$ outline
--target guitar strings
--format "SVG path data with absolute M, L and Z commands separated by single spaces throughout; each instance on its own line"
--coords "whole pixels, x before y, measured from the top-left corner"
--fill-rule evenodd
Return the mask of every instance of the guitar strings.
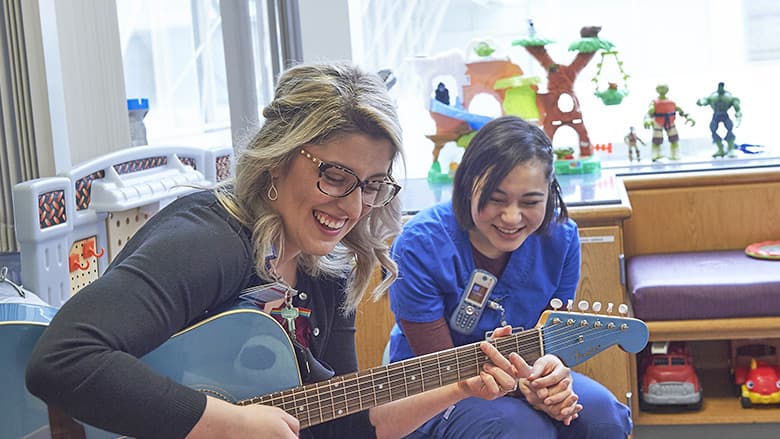
M 330 412 L 334 418 L 341 414 L 336 411 L 337 403 L 333 400 L 346 398 L 346 408 L 350 406 L 349 402 L 354 401 L 355 389 L 360 393 L 361 389 L 371 391 L 367 392 L 375 401 L 375 405 L 397 399 L 393 394 L 401 392 L 403 396 L 408 396 L 409 387 L 416 387 L 405 382 L 411 368 L 425 378 L 425 368 L 431 376 L 431 370 L 442 370 L 441 363 L 454 363 L 455 367 L 440 374 L 433 382 L 438 387 L 444 382 L 452 382 L 466 377 L 475 376 L 485 357 L 477 343 L 456 348 L 364 371 L 333 378 L 325 382 L 312 384 L 301 388 L 288 390 L 245 401 L 241 403 L 264 403 L 279 406 L 281 402 L 289 413 L 300 415 L 312 398 L 321 408 L 320 412 Z M 533 341 L 534 350 L 538 349 L 538 330 L 534 329 L 525 334 L 521 333 L 512 338 L 518 340 L 523 337 Z M 299 393 L 309 394 L 316 390 L 316 395 L 308 397 L 298 397 Z M 354 411 L 361 410 L 363 405 L 362 400 Z M 386 393 L 390 399 L 385 401 L 381 393 Z M 428 387 L 432 388 L 430 378 L 428 378 Z M 374 387 L 380 388 L 380 392 L 375 392 Z M 520 343 L 516 342 L 515 347 L 519 349 Z M 427 386 L 423 382 L 422 389 Z M 388 390 L 381 390 L 386 386 Z M 403 388 L 398 384 L 404 384 Z M 324 391 L 318 387 L 324 387 Z
M 412 365 L 408 363 L 401 364 L 396 362 L 396 367 L 390 367 L 377 372 L 384 372 L 391 387 L 400 382 L 404 384 L 404 397 L 408 392 L 408 388 L 412 386 L 415 390 L 419 387 L 421 391 L 425 389 L 425 369 L 431 369 L 430 361 L 424 361 L 418 357 L 417 361 L 413 361 L 418 365 Z M 447 362 L 454 356 L 458 363 L 463 362 L 468 364 L 467 369 L 475 369 L 474 373 L 468 373 L 468 376 L 474 376 L 479 367 L 486 359 L 485 355 L 479 350 L 477 345 L 473 351 L 459 357 L 453 351 L 447 355 L 437 355 L 437 364 L 443 360 Z M 360 391 L 367 386 L 359 381 L 362 377 L 364 380 L 367 376 L 373 380 L 373 376 L 364 373 L 360 376 L 351 377 L 347 376 L 340 380 L 341 390 L 336 389 L 337 392 L 342 393 L 347 397 L 347 406 L 350 401 L 354 401 L 354 398 L 348 398 L 350 392 L 354 393 L 354 388 L 356 388 L 359 396 Z M 410 375 L 407 369 L 413 369 L 419 372 L 423 379 L 421 384 L 410 383 L 406 378 Z M 514 348 L 518 348 L 520 344 L 516 341 L 509 341 L 509 343 L 502 339 L 499 339 L 499 344 L 510 345 L 515 344 Z M 445 371 L 444 375 L 458 375 L 463 374 L 463 368 L 459 367 L 447 374 Z M 438 381 L 450 381 L 450 378 L 440 376 L 438 380 L 434 379 L 434 384 Z M 329 387 L 325 393 L 333 393 L 333 388 Z M 433 366 L 437 370 L 441 369 L 440 364 Z M 532 357 L 527 352 L 524 356 L 528 358 Z M 555 340 L 555 336 L 546 338 L 550 340 Z M 325 411 L 331 406 L 323 407 Z M 288 397 L 292 395 L 282 395 L 282 397 Z M 520 350 L 522 355 L 522 348 L 514 350 Z M 293 394 L 293 400 L 297 400 Z M 377 371 L 373 371 L 374 376 Z M 320 399 L 323 395 L 318 395 Z M 338 395 L 339 399 L 343 396 Z M 388 392 L 393 391 L 390 388 Z M 474 365 L 470 365 L 473 361 Z M 368 392 L 372 394 L 376 392 Z M 326 399 L 328 395 L 324 395 Z M 499 350 L 502 347 L 498 346 Z M 363 402 L 360 402 L 361 407 Z
M 431 369 L 430 365 L 425 366 L 425 362 L 418 357 L 416 367 L 408 363 L 401 364 L 397 362 L 394 366 L 386 369 L 382 368 L 379 372 L 384 372 L 389 382 L 391 388 L 399 382 L 403 383 L 405 389 L 402 393 L 407 397 L 408 388 L 413 387 L 415 391 L 419 387 L 421 391 L 425 389 L 425 368 Z M 324 396 L 327 400 L 330 395 L 332 399 L 334 391 L 339 393 L 338 399 L 346 397 L 345 404 L 345 409 L 348 409 L 349 403 L 356 399 L 349 397 L 350 393 L 354 396 L 356 388 L 358 397 L 358 406 L 355 410 L 363 409 L 363 403 L 359 393 L 369 387 L 365 385 L 367 382 L 366 377 L 373 379 L 377 371 L 373 371 L 373 374 L 363 373 L 359 376 L 350 377 L 349 375 L 342 377 L 337 384 L 341 386 L 341 389 L 330 387 L 326 388 L 325 395 L 319 394 L 316 399 L 320 400 Z M 474 362 L 473 366 L 470 365 L 466 368 L 475 370 L 467 375 L 474 376 L 479 367 L 487 359 L 478 347 L 478 343 L 472 353 L 471 351 L 455 359 L 459 362 L 469 363 Z M 414 367 L 416 372 L 419 368 L 420 375 L 423 376 L 423 382 L 418 385 L 408 382 L 407 378 L 410 373 L 405 369 L 410 369 Z M 516 344 L 515 350 L 521 351 L 524 349 L 520 348 L 519 337 L 513 337 L 517 340 L 512 340 L 498 339 L 498 344 L 505 345 L 510 345 L 510 350 L 512 344 Z M 298 404 L 299 400 L 308 406 L 308 401 L 304 403 L 303 398 L 298 398 L 293 394 L 286 394 L 279 397 L 289 399 L 291 395 L 294 404 Z M 334 412 L 334 416 L 342 413 L 335 413 L 336 403 L 323 406 L 320 411 L 329 411 Z M 437 363 L 441 363 L 442 358 L 445 362 L 451 359 L 447 357 L 456 356 L 454 352 L 450 352 L 449 355 L 438 355 Z M 460 375 L 463 371 L 462 366 L 449 373 L 449 375 Z M 433 383 L 436 384 L 436 381 L 450 381 L 452 378 L 439 377 L 438 380 L 434 378 Z M 551 340 L 555 340 L 556 337 L 548 334 L 545 339 Z M 369 394 L 373 396 L 375 401 L 377 399 L 374 391 L 370 391 Z M 440 370 L 440 365 L 436 364 L 435 368 Z M 525 354 L 526 359 L 532 355 Z M 536 350 L 537 342 L 534 345 L 534 351 Z M 364 379 L 364 383 L 360 383 L 360 379 Z M 565 326 L 562 330 L 568 329 Z M 458 376 L 459 380 L 463 376 Z M 388 393 L 393 391 L 388 389 Z M 341 392 L 345 395 L 342 397 Z M 402 379 L 398 380 L 399 376 Z M 372 384 L 371 388 L 375 387 Z M 427 381 L 430 382 L 429 378 Z M 547 332 L 552 332 L 548 330 Z
M 261 403 L 279 406 L 294 415 L 308 414 L 307 426 L 311 421 L 310 405 L 316 405 L 320 414 L 318 418 L 321 422 L 408 396 L 410 388 L 413 394 L 476 375 L 488 358 L 479 348 L 479 343 L 467 345 L 363 371 L 336 377 L 330 380 L 247 400 L 241 403 Z M 512 336 L 495 339 L 493 343 L 502 354 L 507 355 L 512 351 L 517 352 L 531 363 L 539 357 L 540 341 L 540 331 L 545 343 L 545 352 L 561 351 L 566 346 L 580 344 L 582 336 L 589 335 L 588 342 L 604 338 L 612 338 L 608 327 L 579 326 L 575 324 L 558 324 L 522 332 Z M 441 363 L 449 364 L 443 371 Z M 575 333 L 578 337 L 572 338 L 569 333 Z M 401 397 L 395 397 L 394 393 L 400 393 Z M 363 393 L 370 398 L 365 400 Z M 454 368 L 450 363 L 455 360 Z M 592 335 L 596 331 L 601 334 Z

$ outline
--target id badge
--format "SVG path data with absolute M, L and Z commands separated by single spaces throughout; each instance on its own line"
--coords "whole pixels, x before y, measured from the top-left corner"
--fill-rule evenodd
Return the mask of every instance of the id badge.
M 273 283 L 256 286 L 245 289 L 243 293 L 238 296 L 242 299 L 257 303 L 263 304 L 285 298 L 288 290 L 292 296 L 296 291 L 288 286 L 280 282 L 273 282 Z

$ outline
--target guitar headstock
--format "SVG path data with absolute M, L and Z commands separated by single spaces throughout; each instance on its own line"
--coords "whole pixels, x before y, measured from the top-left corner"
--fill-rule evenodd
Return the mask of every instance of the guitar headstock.
M 619 345 L 625 352 L 634 353 L 641 351 L 648 342 L 649 334 L 648 328 L 643 321 L 625 316 L 627 309 L 624 304 L 619 307 L 621 314 L 611 315 L 612 304 L 609 305 L 607 314 L 598 314 L 582 312 L 572 312 L 570 304 L 567 311 L 545 311 L 542 315 L 537 326 L 541 332 L 544 345 L 544 352 L 558 356 L 569 367 L 576 365 L 605 350 L 613 345 Z M 601 311 L 598 302 L 593 304 L 596 312 Z M 581 302 L 580 309 L 587 310 L 588 307 Z

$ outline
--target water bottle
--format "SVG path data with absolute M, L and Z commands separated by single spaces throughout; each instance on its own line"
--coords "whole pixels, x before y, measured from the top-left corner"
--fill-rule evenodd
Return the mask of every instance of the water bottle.
M 143 120 L 149 109 L 148 99 L 144 98 L 138 99 L 127 99 L 127 105 L 129 118 L 131 142 L 131 146 L 146 145 L 147 141 L 146 128 Z

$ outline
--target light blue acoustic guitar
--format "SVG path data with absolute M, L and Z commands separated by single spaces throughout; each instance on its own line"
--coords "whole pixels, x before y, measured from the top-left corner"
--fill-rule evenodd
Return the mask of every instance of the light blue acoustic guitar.
M 301 429 L 461 380 L 476 375 L 486 358 L 476 343 L 333 378 L 323 382 L 302 386 L 294 351 L 286 332 L 272 317 L 253 309 L 237 308 L 210 317 L 177 334 L 142 359 L 157 372 L 192 388 L 239 405 L 262 404 L 278 407 L 300 419 Z M 544 354 L 556 354 L 571 368 L 613 345 L 620 345 L 626 352 L 639 352 L 648 342 L 648 330 L 643 321 L 619 316 L 552 311 L 543 314 L 537 327 L 490 341 L 505 355 L 515 351 L 531 363 Z

